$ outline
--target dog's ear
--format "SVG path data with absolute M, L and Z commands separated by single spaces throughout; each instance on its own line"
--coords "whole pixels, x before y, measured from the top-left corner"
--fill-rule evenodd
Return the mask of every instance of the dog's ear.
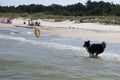
M 87 41 L 90 42 L 90 40 Z

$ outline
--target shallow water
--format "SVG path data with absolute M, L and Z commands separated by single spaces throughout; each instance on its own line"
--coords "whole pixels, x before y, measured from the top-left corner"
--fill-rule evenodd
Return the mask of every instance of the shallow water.
M 82 46 L 85 39 L 75 38 L 69 38 L 61 37 L 51 34 L 41 32 L 41 38 L 35 38 L 33 29 L 21 28 L 0 28 L 0 80 L 119 80 L 120 78 L 120 43 L 107 43 L 107 48 L 104 53 L 99 56 L 99 58 L 90 58 L 88 57 L 88 53 L 86 51 Z M 92 42 L 100 42 L 92 39 L 91 38 Z

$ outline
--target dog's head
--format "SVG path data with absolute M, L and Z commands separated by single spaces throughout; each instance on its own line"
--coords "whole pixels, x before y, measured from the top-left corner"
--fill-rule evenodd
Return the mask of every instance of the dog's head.
M 90 39 L 89 41 L 85 41 L 83 47 L 87 47 L 86 48 L 90 47 Z

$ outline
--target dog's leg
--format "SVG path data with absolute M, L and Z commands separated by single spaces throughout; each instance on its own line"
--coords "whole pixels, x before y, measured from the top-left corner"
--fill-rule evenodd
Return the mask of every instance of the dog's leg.
M 94 56 L 94 53 L 92 53 L 92 56 Z
M 90 58 L 92 55 L 92 53 L 89 53 Z
M 90 52 L 89 55 L 90 59 L 92 56 L 92 54 Z
M 98 54 L 100 53 L 96 53 L 95 57 L 98 57 Z
M 90 53 L 89 56 L 90 57 L 94 57 L 94 53 Z

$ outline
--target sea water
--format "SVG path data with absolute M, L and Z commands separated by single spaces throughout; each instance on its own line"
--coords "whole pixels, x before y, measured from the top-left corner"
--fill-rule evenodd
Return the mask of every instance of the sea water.
M 107 47 L 104 53 L 99 55 L 99 58 L 91 58 L 87 57 L 89 56 L 87 52 L 82 46 L 85 40 L 89 40 L 88 39 L 74 38 L 61 37 L 53 34 L 41 32 L 41 37 L 37 39 L 34 35 L 34 29 L 26 28 L 4 28 L 4 26 L 0 28 L 0 80 L 120 80 L 120 43 L 107 43 Z M 92 39 L 90 40 L 93 42 L 99 42 L 99 41 Z

